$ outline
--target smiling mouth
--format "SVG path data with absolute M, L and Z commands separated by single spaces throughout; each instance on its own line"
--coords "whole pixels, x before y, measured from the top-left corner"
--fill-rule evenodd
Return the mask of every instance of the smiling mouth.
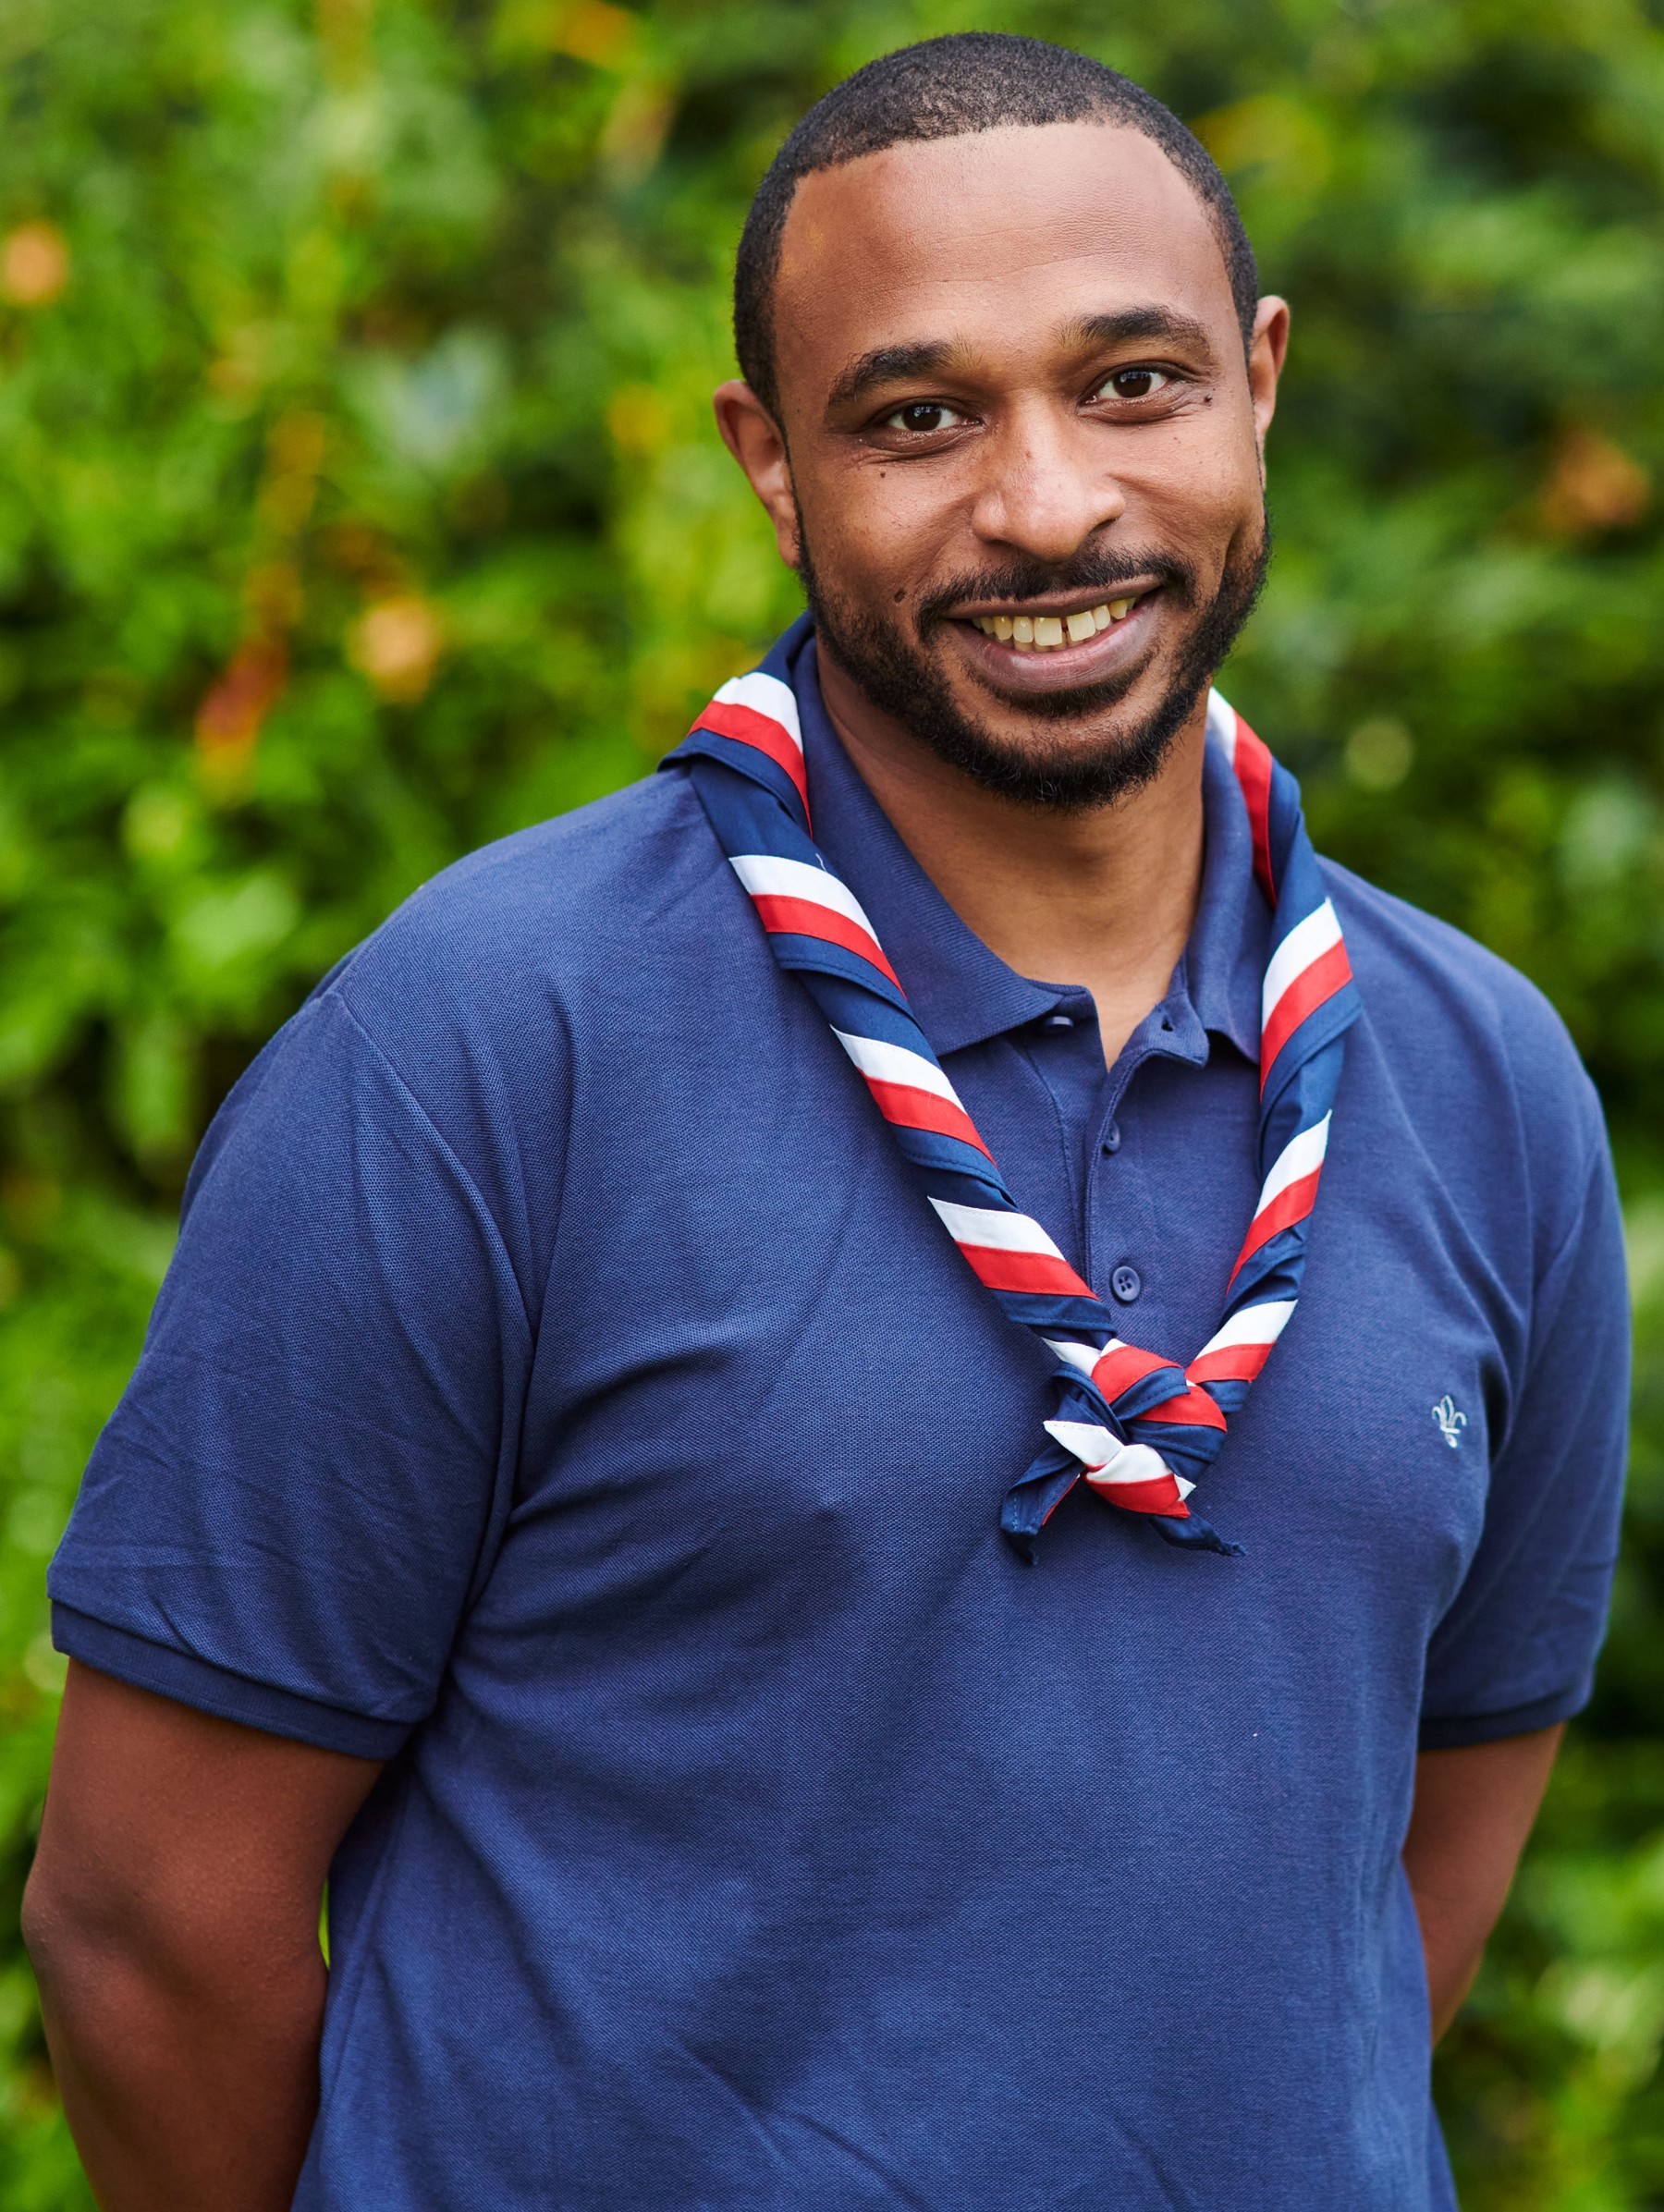
M 1021 653 L 1049 654 L 1083 644 L 1123 620 L 1146 593 L 1140 593 L 1081 607 L 1038 615 L 977 615 L 961 617 L 985 635 Z

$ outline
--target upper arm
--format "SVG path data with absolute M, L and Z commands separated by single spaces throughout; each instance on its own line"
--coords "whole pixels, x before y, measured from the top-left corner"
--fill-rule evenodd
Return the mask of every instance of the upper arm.
M 1560 1235 L 1534 1288 L 1529 1331 L 1509 1425 L 1489 1472 L 1483 1533 L 1460 1591 L 1430 1641 L 1420 1730 L 1423 1752 L 1442 1752 L 1529 1735 L 1565 1721 L 1586 1703 L 1606 1619 L 1618 1540 L 1628 1426 L 1629 1326 L 1621 1223 L 1614 1178 L 1592 1093 L 1588 1093 L 1581 1167 L 1560 1192 Z
M 365 1759 L 387 1758 L 434 1706 L 454 1638 L 510 1499 L 531 1333 L 518 1274 L 475 1175 L 339 997 L 326 993 L 284 1033 L 210 1141 L 138 1370 L 97 1447 L 49 1583 L 59 1645 L 91 1668 L 259 1730 Z
M 163 1698 L 70 1662 L 26 1919 L 31 1948 L 43 1961 L 71 1930 L 79 1948 L 162 1952 L 185 1966 L 206 1947 L 223 1968 L 233 1970 L 245 1959 L 268 1974 L 283 1955 L 315 1948 L 320 1898 L 335 1850 L 380 1772 L 379 1764 L 258 1731 Z
M 1499 1910 L 1542 1800 L 1563 1733 L 1563 1725 L 1464 1747 L 1424 1753 L 1418 1759 L 1413 1815 L 1402 1855 L 1420 1909 L 1442 1904 L 1451 1911 L 1464 1910 L 1487 1933 Z
M 1418 1760 L 1413 1809 L 1402 1855 L 1424 1944 L 1432 2032 L 1436 2041 L 1452 2023 L 1475 1974 L 1487 1941 L 1499 1917 L 1546 1788 L 1564 1729 L 1559 1726 L 1462 1747 L 1424 1753 Z

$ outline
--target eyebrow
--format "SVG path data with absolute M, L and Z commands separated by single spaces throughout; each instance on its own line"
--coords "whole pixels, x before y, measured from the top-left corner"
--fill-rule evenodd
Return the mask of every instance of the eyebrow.
M 945 370 L 957 349 L 945 341 L 928 341 L 916 344 L 882 347 L 871 349 L 848 363 L 834 383 L 828 395 L 828 408 L 850 404 L 879 385 L 925 378 Z
M 880 385 L 927 379 L 947 370 L 961 349 L 944 339 L 872 348 L 849 361 L 834 382 L 827 396 L 828 409 L 853 404 Z M 1167 341 L 1192 347 L 1212 358 L 1213 347 L 1205 325 L 1196 319 L 1162 305 L 1148 305 L 1078 318 L 1061 333 L 1064 342 L 1085 348 L 1144 340 Z
M 1070 325 L 1064 336 L 1087 347 L 1140 340 L 1165 340 L 1193 347 L 1211 356 L 1214 348 L 1206 327 L 1201 321 L 1168 307 L 1150 305 L 1081 318 Z

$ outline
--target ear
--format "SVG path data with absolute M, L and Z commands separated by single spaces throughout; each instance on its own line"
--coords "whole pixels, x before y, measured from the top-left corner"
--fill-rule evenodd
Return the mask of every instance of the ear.
M 1289 345 L 1291 312 L 1286 301 L 1276 296 L 1267 296 L 1259 300 L 1248 361 L 1248 378 L 1257 441 L 1263 460 L 1265 439 L 1275 412 L 1278 385 Z
M 719 386 L 714 396 L 714 408 L 720 434 L 772 520 L 782 561 L 794 569 L 799 566 L 800 551 L 797 513 L 785 440 L 774 418 L 747 383 L 732 379 Z

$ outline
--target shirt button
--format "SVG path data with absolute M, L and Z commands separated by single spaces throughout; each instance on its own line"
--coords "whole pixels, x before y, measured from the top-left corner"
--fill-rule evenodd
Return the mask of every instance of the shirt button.
M 1074 1025 L 1072 1018 L 1063 1013 L 1056 1013 L 1046 1018 L 1045 1025 L 1051 1028 L 1071 1029 Z
M 1111 1277 L 1111 1290 L 1118 1302 L 1130 1304 L 1139 1298 L 1143 1286 L 1140 1273 L 1132 1265 L 1123 1264 L 1116 1268 Z
M 1111 1122 L 1102 1137 L 1102 1150 L 1107 1155 L 1112 1155 L 1120 1151 L 1122 1140 L 1118 1123 Z

